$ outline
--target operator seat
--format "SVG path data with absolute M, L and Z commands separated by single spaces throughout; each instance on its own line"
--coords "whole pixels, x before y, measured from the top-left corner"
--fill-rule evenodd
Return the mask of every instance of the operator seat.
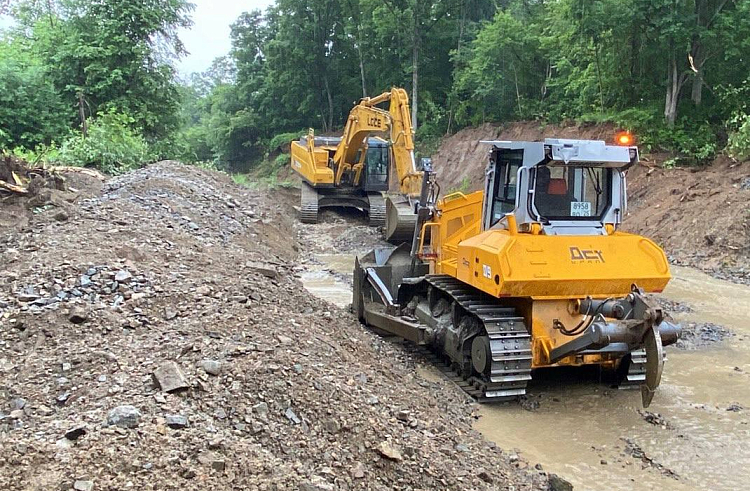
M 537 192 L 535 202 L 537 209 L 542 216 L 547 217 L 566 217 L 571 215 L 571 204 L 574 200 L 568 191 L 567 181 L 563 178 L 550 178 L 550 169 L 546 166 L 538 166 L 536 179 L 537 185 Z

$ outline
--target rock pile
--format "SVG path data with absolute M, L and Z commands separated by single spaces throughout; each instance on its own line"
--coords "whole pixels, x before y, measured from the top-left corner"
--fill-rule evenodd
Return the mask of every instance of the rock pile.
M 411 353 L 362 329 L 352 315 L 308 295 L 293 275 L 297 262 L 296 215 L 285 198 L 237 187 L 227 176 L 166 162 L 109 181 L 101 192 L 79 202 L 65 222 L 54 219 L 54 210 L 40 211 L 25 227 L 1 230 L 0 259 L 4 269 L 0 280 L 0 441 L 5 465 L 0 466 L 0 489 L 159 489 L 266 489 L 339 490 L 494 489 L 547 490 L 547 477 L 505 454 L 472 430 L 473 403 L 451 384 L 419 377 Z

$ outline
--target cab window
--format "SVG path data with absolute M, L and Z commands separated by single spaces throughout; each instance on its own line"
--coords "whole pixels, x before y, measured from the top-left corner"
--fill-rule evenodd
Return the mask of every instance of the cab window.
M 610 203 L 610 195 L 612 172 L 610 168 L 595 167 L 549 166 L 543 165 L 537 167 L 535 171 L 535 181 L 534 204 L 541 219 L 552 220 L 585 220 L 594 218 L 599 219 L 604 215 Z
M 491 221 L 490 226 L 493 226 L 507 214 L 513 211 L 516 207 L 516 200 L 517 176 L 518 170 L 522 163 L 523 157 L 523 150 L 512 150 L 499 153 L 495 172 Z

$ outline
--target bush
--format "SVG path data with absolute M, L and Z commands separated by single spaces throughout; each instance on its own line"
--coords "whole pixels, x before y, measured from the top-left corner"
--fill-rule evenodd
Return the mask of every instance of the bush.
M 300 131 L 296 132 L 282 133 L 272 137 L 268 145 L 268 152 L 272 153 L 279 150 L 283 151 L 287 151 L 287 147 L 292 141 L 297 140 L 304 134 L 307 132 Z
M 742 115 L 734 118 L 730 123 L 738 128 L 730 133 L 727 146 L 727 153 L 732 157 L 739 160 L 750 159 L 750 115 Z
M 61 147 L 57 160 L 61 163 L 68 165 L 87 167 L 94 167 L 107 174 L 119 174 L 136 168 L 146 163 L 149 156 L 149 148 L 143 137 L 131 128 L 134 121 L 132 117 L 121 113 L 111 112 L 91 120 L 86 138 L 80 133 L 66 140 Z

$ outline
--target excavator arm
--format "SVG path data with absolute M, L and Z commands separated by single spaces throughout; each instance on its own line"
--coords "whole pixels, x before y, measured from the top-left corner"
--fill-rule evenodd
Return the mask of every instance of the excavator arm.
M 374 132 L 390 132 L 391 145 L 394 163 L 399 182 L 400 193 L 416 198 L 420 194 L 422 175 L 416 171 L 414 155 L 414 142 L 408 96 L 403 88 L 394 88 L 389 92 L 385 92 L 375 97 L 362 99 L 350 112 L 340 143 L 333 157 L 333 162 L 337 169 L 335 182 L 338 186 L 345 172 L 355 171 L 355 184 L 359 184 L 364 158 L 356 161 L 358 152 L 362 149 L 366 149 L 366 142 L 369 135 Z M 390 102 L 388 112 L 375 106 L 386 102 Z M 365 156 L 363 151 L 360 155 Z

